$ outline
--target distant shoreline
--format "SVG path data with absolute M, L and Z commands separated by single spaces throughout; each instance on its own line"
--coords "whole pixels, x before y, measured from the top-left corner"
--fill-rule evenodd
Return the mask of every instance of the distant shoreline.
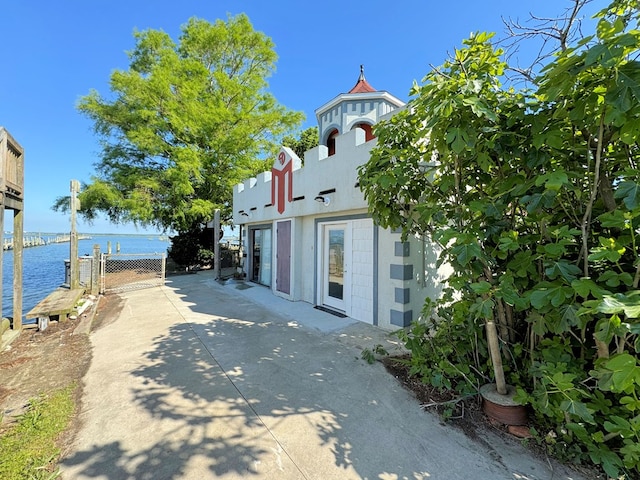
M 129 237 L 133 236 L 148 237 L 165 237 L 169 238 L 170 234 L 156 233 L 96 233 L 78 232 L 78 235 L 86 238 L 89 237 L 95 237 L 99 236 L 101 237 L 108 236 Z M 26 231 L 22 233 L 24 236 L 28 235 L 32 236 L 36 235 L 43 236 L 50 236 L 69 235 L 70 232 L 54 232 L 32 231 Z M 4 234 L 6 236 L 13 236 L 13 231 L 5 231 Z

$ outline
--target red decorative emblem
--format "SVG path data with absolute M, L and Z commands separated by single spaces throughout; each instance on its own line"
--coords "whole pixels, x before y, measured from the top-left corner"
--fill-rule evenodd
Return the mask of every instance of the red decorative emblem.
M 279 153 L 272 169 L 271 196 L 271 203 L 276 206 L 278 213 L 281 214 L 285 211 L 285 189 L 287 194 L 287 201 L 292 203 L 293 197 L 293 163 L 291 155 L 289 155 L 284 148 Z

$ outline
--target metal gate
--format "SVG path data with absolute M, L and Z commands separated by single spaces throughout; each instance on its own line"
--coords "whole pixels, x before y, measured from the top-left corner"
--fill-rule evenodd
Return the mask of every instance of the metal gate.
M 165 253 L 121 254 L 101 254 L 100 281 L 100 294 L 116 293 L 159 286 L 165 285 Z

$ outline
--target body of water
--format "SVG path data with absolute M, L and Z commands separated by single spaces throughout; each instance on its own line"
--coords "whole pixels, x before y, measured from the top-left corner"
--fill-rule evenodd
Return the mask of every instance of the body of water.
M 65 282 L 65 260 L 70 259 L 70 244 L 66 242 L 32 247 L 23 249 L 23 317 L 29 311 L 41 300 Z M 99 245 L 101 253 L 107 253 L 109 242 L 111 246 L 111 252 L 115 254 L 119 245 L 119 252 L 124 254 L 139 253 L 165 253 L 171 244 L 166 236 L 136 235 L 92 235 L 91 238 L 79 240 L 78 245 L 78 256 L 93 255 L 93 245 Z M 2 316 L 13 316 L 13 250 L 3 252 L 2 301 Z M 25 233 L 25 237 L 36 235 Z M 42 238 L 49 237 L 43 233 Z

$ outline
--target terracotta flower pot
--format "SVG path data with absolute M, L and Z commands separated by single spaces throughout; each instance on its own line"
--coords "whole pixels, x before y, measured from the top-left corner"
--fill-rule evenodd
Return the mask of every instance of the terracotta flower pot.
M 497 392 L 495 384 L 486 384 L 480 388 L 480 393 L 483 399 L 483 403 L 482 407 L 485 414 L 491 418 L 505 425 L 526 425 L 528 418 L 526 407 L 517 403 L 513 399 L 516 389 L 512 386 L 507 386 L 507 395 L 502 395 Z

